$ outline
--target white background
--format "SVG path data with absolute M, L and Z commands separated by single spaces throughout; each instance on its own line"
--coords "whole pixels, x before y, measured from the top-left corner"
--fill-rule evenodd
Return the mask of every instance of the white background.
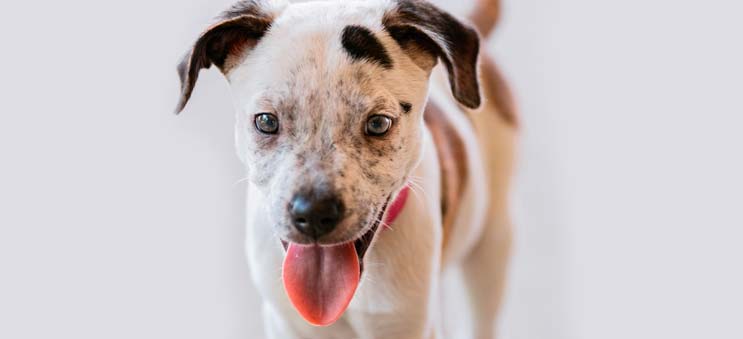
M 513 200 L 517 227 L 517 242 L 501 329 L 504 339 L 743 338 L 743 245 L 743 35 L 743 5 L 737 1 L 603 0 L 507 0 L 502 25 L 488 44 L 513 85 L 521 108 L 522 130 L 519 172 Z M 172 113 L 179 92 L 174 64 L 212 16 L 231 3 L 227 0 L 97 1 L 4 1 L 0 6 L 0 276 L 0 338 L 200 338 L 260 338 L 260 315 L 242 252 L 244 187 L 241 167 L 232 150 L 232 114 L 227 85 L 216 70 L 203 73 L 187 112 L 177 118 Z

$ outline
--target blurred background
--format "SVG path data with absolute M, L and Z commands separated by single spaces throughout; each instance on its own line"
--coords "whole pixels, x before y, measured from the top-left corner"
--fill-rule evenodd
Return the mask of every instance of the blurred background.
M 499 333 L 505 339 L 743 338 L 743 245 L 743 133 L 743 3 L 734 1 L 606 0 L 504 0 L 503 22 L 487 43 L 517 94 L 522 123 L 519 166 L 513 198 L 517 240 Z M 233 150 L 233 114 L 227 84 L 215 69 L 203 73 L 187 112 L 177 117 L 173 113 L 179 89 L 174 65 L 214 15 L 231 4 L 231 0 L 94 1 L 90 0 L 44 1 L 0 3 L 1 74 L 0 85 L 0 338 L 262 338 L 258 299 L 252 288 L 243 251 L 244 174 Z M 465 13 L 469 2 L 437 1 L 454 12 Z

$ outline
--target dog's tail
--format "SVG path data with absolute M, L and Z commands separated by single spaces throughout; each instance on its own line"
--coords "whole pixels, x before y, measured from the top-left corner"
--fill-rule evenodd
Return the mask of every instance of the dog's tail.
M 493 30 L 497 25 L 499 21 L 501 13 L 501 0 L 477 0 L 475 7 L 469 16 L 469 18 L 479 31 L 483 37 L 488 37 Z
M 481 77 L 484 93 L 487 99 L 496 109 L 502 120 L 513 127 L 518 126 L 518 117 L 517 110 L 512 93 L 500 70 L 488 53 L 483 52 L 481 59 Z M 501 0 L 477 0 L 474 8 L 468 18 L 479 31 L 483 39 L 487 39 L 501 19 Z

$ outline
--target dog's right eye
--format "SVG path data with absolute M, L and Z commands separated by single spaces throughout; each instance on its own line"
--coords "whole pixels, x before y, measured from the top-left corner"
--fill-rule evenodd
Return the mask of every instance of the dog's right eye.
M 268 134 L 277 134 L 279 127 L 279 123 L 278 118 L 274 115 L 270 113 L 262 113 L 255 116 L 255 125 L 258 130 L 263 133 Z
M 383 136 L 389 131 L 392 126 L 393 122 L 391 118 L 383 115 L 374 115 L 368 119 L 366 127 L 366 134 L 372 136 Z

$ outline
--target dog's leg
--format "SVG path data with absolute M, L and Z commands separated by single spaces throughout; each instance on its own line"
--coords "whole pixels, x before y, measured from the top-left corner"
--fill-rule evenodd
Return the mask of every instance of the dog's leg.
M 482 233 L 481 239 L 463 263 L 463 270 L 473 309 L 475 339 L 495 339 L 495 325 L 504 290 L 507 265 L 511 243 L 511 225 L 507 216 L 492 216 Z
M 475 321 L 475 339 L 494 339 L 495 325 L 504 290 L 507 266 L 512 239 L 512 227 L 508 209 L 508 198 L 513 164 L 516 130 L 516 113 L 510 92 L 493 61 L 483 54 L 482 61 L 483 88 L 488 100 L 481 113 L 471 115 L 475 126 L 486 163 L 488 176 L 489 210 L 481 236 L 465 260 L 463 266 L 464 277 L 469 288 Z

